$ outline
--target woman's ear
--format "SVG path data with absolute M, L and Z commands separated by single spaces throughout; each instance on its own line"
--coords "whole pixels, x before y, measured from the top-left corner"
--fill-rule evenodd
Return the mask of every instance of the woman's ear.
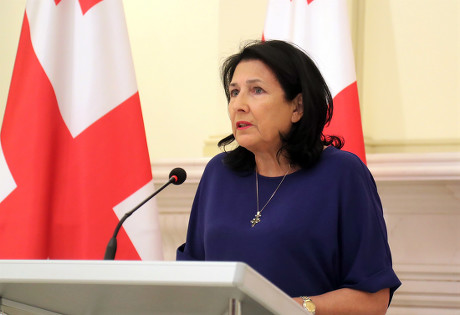
M 303 103 L 303 98 L 301 93 L 299 93 L 292 101 L 293 110 L 291 120 L 292 123 L 294 123 L 298 122 L 302 118 L 304 110 Z

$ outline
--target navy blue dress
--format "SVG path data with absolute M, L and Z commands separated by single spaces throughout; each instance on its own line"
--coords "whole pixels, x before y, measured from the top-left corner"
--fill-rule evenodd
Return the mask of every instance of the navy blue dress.
M 311 296 L 342 288 L 349 288 L 370 292 L 376 292 L 384 288 L 390 288 L 391 297 L 401 283 L 392 268 L 392 262 L 381 203 L 373 177 L 359 158 L 351 153 L 329 147 L 323 151 L 320 161 L 311 169 L 298 171 L 288 175 L 272 200 L 263 211 L 260 223 L 251 228 L 251 222 L 256 212 L 256 197 L 255 174 L 241 176 L 222 164 L 223 153 L 214 157 L 207 165 L 198 188 L 191 212 L 186 242 L 177 251 L 177 260 L 230 261 L 245 262 L 289 295 L 295 297 L 306 295 Z M 259 188 L 260 208 L 264 205 L 283 178 L 259 176 Z

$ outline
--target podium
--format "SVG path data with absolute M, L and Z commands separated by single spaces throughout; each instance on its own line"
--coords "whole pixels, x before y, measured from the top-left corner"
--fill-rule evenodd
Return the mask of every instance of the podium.
M 19 315 L 40 314 L 44 315 L 59 314 L 214 314 L 222 315 L 255 314 L 310 314 L 288 296 L 246 264 L 235 262 L 157 262 L 135 261 L 87 261 L 33 260 L 2 260 L 0 264 L 0 314 Z

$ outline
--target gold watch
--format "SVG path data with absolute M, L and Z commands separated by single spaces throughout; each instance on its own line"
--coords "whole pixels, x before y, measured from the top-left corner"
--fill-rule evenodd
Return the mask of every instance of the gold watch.
M 303 301 L 303 307 L 311 313 L 311 314 L 315 315 L 316 307 L 316 306 L 312 300 L 309 297 L 305 296 L 301 296 L 301 298 Z

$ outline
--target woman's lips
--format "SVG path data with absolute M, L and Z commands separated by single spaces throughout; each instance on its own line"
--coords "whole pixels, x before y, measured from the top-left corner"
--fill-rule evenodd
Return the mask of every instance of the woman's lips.
M 250 126 L 254 126 L 249 122 L 245 121 L 238 121 L 236 124 L 236 128 L 239 130 L 243 130 L 252 127 Z

